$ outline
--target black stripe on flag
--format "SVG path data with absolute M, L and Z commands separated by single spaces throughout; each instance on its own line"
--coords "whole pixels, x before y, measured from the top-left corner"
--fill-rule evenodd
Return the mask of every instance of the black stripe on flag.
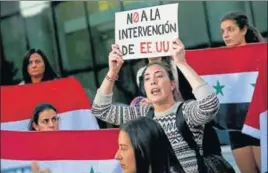
M 218 125 L 222 126 L 223 128 L 231 130 L 232 129 L 241 130 L 243 126 L 246 116 L 249 107 L 249 103 L 230 103 L 226 104 L 222 104 L 220 105 L 220 109 L 216 117 L 216 121 Z

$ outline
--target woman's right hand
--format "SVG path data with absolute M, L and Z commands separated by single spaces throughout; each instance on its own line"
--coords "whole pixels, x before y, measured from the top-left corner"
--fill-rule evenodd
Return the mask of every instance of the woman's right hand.
M 117 76 L 119 72 L 124 61 L 123 62 L 123 57 L 121 51 L 119 50 L 119 46 L 115 44 L 112 44 L 112 49 L 110 53 L 109 54 L 109 74 L 112 76 L 108 76 L 112 78 L 113 78 Z

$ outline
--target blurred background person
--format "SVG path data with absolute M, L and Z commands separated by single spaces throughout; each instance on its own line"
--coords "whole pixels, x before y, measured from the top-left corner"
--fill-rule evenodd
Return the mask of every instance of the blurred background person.
M 57 78 L 59 78 L 58 77 L 52 68 L 46 56 L 41 50 L 37 49 L 38 50 L 32 49 L 30 49 L 26 54 L 24 57 L 23 62 L 22 70 L 23 76 L 23 80 L 20 84 L 20 85 L 30 83 L 39 83 L 43 81 L 53 80 Z
M 249 43 L 254 43 L 263 42 L 264 40 L 259 31 L 253 26 L 249 24 L 249 22 L 248 18 L 244 13 L 240 12 L 233 12 L 226 14 L 221 21 L 221 28 L 222 38 L 226 46 L 229 47 L 240 46 L 245 45 Z

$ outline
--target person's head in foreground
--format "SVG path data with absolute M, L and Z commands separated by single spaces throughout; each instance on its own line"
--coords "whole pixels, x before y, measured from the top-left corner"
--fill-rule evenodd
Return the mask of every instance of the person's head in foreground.
M 182 167 L 177 159 L 175 154 L 167 137 L 160 125 L 152 119 L 146 117 L 142 117 L 131 121 L 123 125 L 120 130 L 118 141 L 119 148 L 115 156 L 115 159 L 119 160 L 121 166 L 125 173 L 179 173 L 184 172 Z
M 249 24 L 249 22 L 248 18 L 244 13 L 238 12 L 233 12 L 226 14 L 221 21 L 221 29 L 222 37 L 227 47 L 233 47 L 237 46 L 246 45 L 247 43 L 251 43 L 262 42 L 263 40 L 262 36 L 261 35 L 257 29 L 253 26 Z
M 57 115 L 57 111 L 55 107 L 50 104 L 46 103 L 42 103 L 38 105 L 37 105 L 35 109 L 32 117 L 29 123 L 29 127 L 28 127 L 30 131 L 54 131 L 59 130 L 59 119 Z

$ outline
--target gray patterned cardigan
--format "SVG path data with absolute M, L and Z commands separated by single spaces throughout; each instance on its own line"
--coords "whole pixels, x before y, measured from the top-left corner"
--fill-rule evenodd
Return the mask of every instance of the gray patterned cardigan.
M 196 100 L 186 101 L 182 108 L 183 115 L 188 125 L 194 136 L 200 150 L 200 153 L 203 154 L 202 146 L 203 138 L 204 124 L 214 119 L 219 109 L 219 100 L 216 95 L 214 91 L 207 83 L 203 83 L 203 84 L 194 90 L 193 90 Z M 169 139 L 178 159 L 187 173 L 194 173 L 198 172 L 197 162 L 194 151 L 190 149 L 188 145 L 176 128 L 176 116 L 175 114 L 180 102 L 176 102 L 172 107 L 167 110 L 163 112 L 155 112 L 155 116 L 154 119 L 161 125 Z M 117 105 L 112 105 L 112 94 L 108 95 L 102 95 L 100 91 L 98 90 L 93 103 L 92 108 L 92 114 L 98 118 L 107 122 L 117 125 L 119 125 L 141 116 L 146 116 L 146 114 L 149 110 L 151 106 L 141 106 L 133 107 Z

